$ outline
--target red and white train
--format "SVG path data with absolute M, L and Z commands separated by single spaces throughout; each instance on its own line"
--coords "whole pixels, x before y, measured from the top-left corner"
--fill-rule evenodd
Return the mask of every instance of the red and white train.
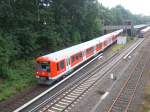
M 50 54 L 39 57 L 36 60 L 37 64 L 36 69 L 36 78 L 38 79 L 38 83 L 43 84 L 51 84 L 51 83 L 65 75 L 84 62 L 94 56 L 100 52 L 101 52 L 106 48 L 115 42 L 116 42 L 117 38 L 123 31 L 123 29 L 110 33 L 105 35 L 89 41 L 73 46 Z
M 147 28 L 142 29 L 139 34 L 139 38 L 143 38 L 149 36 L 150 34 L 150 27 L 145 27 Z

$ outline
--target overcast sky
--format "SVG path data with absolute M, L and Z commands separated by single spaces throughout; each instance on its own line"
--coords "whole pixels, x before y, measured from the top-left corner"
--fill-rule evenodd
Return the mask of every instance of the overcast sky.
M 150 17 L 150 0 L 97 0 L 105 6 L 111 8 L 111 7 L 115 7 L 117 5 L 121 5 L 125 7 L 125 9 L 127 9 L 131 11 L 132 13 L 136 14 L 149 15 Z

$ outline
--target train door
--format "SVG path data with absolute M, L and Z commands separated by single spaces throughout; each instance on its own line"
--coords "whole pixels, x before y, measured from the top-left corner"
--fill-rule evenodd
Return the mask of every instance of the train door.
M 70 57 L 68 57 L 66 61 L 67 63 L 67 70 L 70 70 L 71 68 L 70 61 Z
M 104 41 L 102 43 L 102 50 L 104 50 L 105 46 Z
M 85 49 L 82 53 L 83 57 L 83 60 L 86 60 L 86 51 Z
M 96 54 L 97 53 L 96 46 L 95 44 L 94 49 L 94 54 Z

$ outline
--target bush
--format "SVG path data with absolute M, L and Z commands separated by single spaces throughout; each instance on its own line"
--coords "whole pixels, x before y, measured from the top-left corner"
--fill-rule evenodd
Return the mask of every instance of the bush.
M 19 92 L 23 90 L 29 86 L 30 85 L 35 84 L 36 80 L 35 82 L 34 72 L 33 63 L 32 65 L 33 61 L 33 60 L 29 59 L 31 60 L 19 60 L 14 62 L 13 65 L 13 66 L 8 67 L 3 67 L 8 69 L 1 70 L 4 72 L 2 76 L 3 76 L 4 79 L 3 83 L 0 84 L 0 101 L 6 100 L 8 98 L 17 92 Z

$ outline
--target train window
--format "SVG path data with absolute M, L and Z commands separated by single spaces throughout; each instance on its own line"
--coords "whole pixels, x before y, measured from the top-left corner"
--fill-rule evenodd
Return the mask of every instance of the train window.
M 41 64 L 40 62 L 41 68 L 42 70 L 46 70 L 46 71 L 50 72 L 50 63 L 48 62 L 42 62 Z
M 65 65 L 64 60 L 60 62 L 60 68 L 63 69 L 65 68 Z
M 99 44 L 99 48 L 101 48 L 101 44 Z
M 79 58 L 82 58 L 82 53 L 79 53 Z
M 90 53 L 90 49 L 88 49 L 87 51 L 88 55 Z
M 57 63 L 57 71 L 59 71 L 59 63 Z
M 76 60 L 78 60 L 78 55 L 76 55 Z
M 94 48 L 92 47 L 88 49 L 87 50 L 87 54 L 92 53 L 94 50 Z
M 67 58 L 66 60 L 67 66 L 70 65 L 70 58 Z
M 88 50 L 86 50 L 86 54 L 88 54 Z
M 101 46 L 99 43 L 98 46 L 99 50 Z
M 88 55 L 91 51 L 91 48 L 90 48 L 86 50 L 86 52 Z
M 104 41 L 104 45 L 106 45 L 106 41 Z
M 75 60 L 73 55 L 71 58 L 71 59 L 72 64 Z

